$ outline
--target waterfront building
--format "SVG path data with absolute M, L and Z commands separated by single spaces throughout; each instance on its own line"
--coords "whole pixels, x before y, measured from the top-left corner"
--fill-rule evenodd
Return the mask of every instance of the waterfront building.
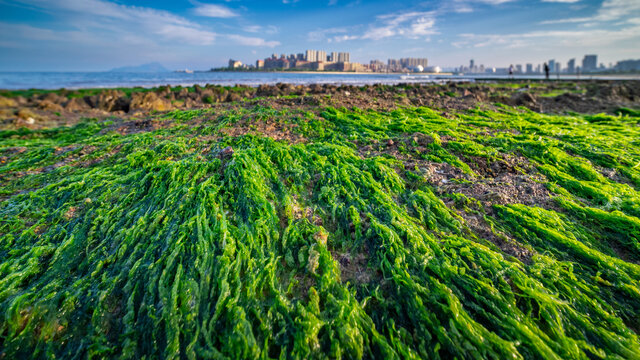
M 567 64 L 567 73 L 568 73 L 572 74 L 576 72 L 575 65 L 575 58 L 573 58 L 569 60 Z
M 243 63 L 237 60 L 230 59 L 228 65 L 229 68 L 234 69 L 241 68 Z
M 582 68 L 584 72 L 593 71 L 597 70 L 597 55 L 585 55 L 582 62 Z
M 529 63 L 527 63 L 526 66 L 526 73 L 528 74 L 532 74 L 533 72 L 533 64 Z

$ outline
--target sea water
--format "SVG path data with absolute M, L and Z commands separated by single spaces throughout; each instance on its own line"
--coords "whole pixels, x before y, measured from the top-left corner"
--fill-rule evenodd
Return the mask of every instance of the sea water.
M 100 72 L 0 72 L 0 89 L 61 89 L 132 87 L 152 87 L 164 85 L 185 86 L 212 84 L 227 86 L 238 84 L 252 86 L 263 84 L 287 83 L 296 84 L 344 84 L 351 85 L 417 83 L 425 83 L 455 81 L 473 81 L 478 78 L 489 79 L 506 79 L 506 76 L 468 75 L 422 74 L 418 73 L 406 74 L 363 73 L 336 73 L 322 72 L 314 73 L 292 72 L 196 72 L 192 73 L 170 72 L 148 73 Z M 543 77 L 534 75 L 517 77 L 523 79 L 527 78 L 534 79 Z M 563 76 L 562 79 L 572 80 L 576 77 Z M 617 78 L 609 76 L 598 76 L 602 79 Z

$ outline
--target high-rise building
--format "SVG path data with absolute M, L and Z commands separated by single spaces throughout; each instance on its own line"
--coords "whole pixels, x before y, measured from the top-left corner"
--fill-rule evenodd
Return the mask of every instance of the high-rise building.
M 338 54 L 338 61 L 336 62 L 340 62 L 349 63 L 350 61 L 350 53 L 346 52 L 341 52 L 339 53 Z
M 330 58 L 330 62 L 338 62 L 338 53 L 336 52 L 332 52 Z
M 575 58 L 573 58 L 569 60 L 567 64 L 567 73 L 571 73 L 569 74 L 575 73 Z
M 549 60 L 547 64 L 548 64 L 549 70 L 550 72 L 554 72 L 555 70 L 555 64 L 556 64 L 555 60 L 551 59 L 553 60 Z
M 582 61 L 582 70 L 586 72 L 591 71 L 597 70 L 597 55 L 585 55 Z
M 326 62 L 327 60 L 327 56 L 326 51 L 317 51 L 317 57 L 316 61 L 321 62 Z
M 472 59 L 470 60 L 470 64 L 469 68 L 471 72 L 474 72 L 475 70 L 475 64 L 474 59 Z
M 561 69 L 561 65 L 558 61 L 556 64 L 555 62 L 555 68 L 552 70 L 556 73 L 560 73 Z
M 309 62 L 313 62 L 317 61 L 317 51 L 315 50 L 306 50 L 305 56 L 305 60 Z
M 306 50 L 304 59 L 308 62 L 325 62 L 330 61 L 331 58 L 328 58 L 327 55 L 326 51 L 320 50 L 321 51 L 315 50 Z
M 640 71 L 640 60 L 625 60 L 621 61 L 618 61 L 614 68 L 618 71 Z
M 239 60 L 230 59 L 229 62 L 229 68 L 234 69 L 242 67 L 242 62 L 238 61 Z
M 533 64 L 529 63 L 527 63 L 526 66 L 526 73 L 528 74 L 532 74 L 533 72 Z
M 370 69 L 374 71 L 380 71 L 385 69 L 385 65 L 382 61 L 376 60 L 371 60 L 370 63 Z
M 516 73 L 521 73 L 519 74 L 523 73 L 523 68 L 521 64 L 517 64 L 515 65 L 516 71 Z
M 388 59 L 388 66 L 390 70 L 395 71 L 399 71 L 404 69 L 408 69 L 415 68 L 421 66 L 426 69 L 428 65 L 428 58 L 402 58 L 398 60 L 394 59 Z M 460 69 L 464 69 L 464 66 L 461 66 Z

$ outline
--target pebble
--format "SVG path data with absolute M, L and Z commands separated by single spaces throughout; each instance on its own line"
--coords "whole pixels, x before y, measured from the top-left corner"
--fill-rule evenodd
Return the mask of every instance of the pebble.
M 218 155 L 222 158 L 227 158 L 232 156 L 234 152 L 233 148 L 230 146 L 228 146 L 221 150 L 220 154 Z

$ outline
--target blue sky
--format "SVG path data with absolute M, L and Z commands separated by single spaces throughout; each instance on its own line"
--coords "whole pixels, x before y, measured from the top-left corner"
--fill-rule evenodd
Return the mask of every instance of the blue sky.
M 107 70 L 113 67 L 157 61 L 169 68 L 205 69 L 226 64 L 230 57 L 252 63 L 273 53 L 296 53 L 308 49 L 352 52 L 352 61 L 366 62 L 370 60 L 406 57 L 428 57 L 431 65 L 446 67 L 466 65 L 472 57 L 479 64 L 504 67 L 510 64 L 539 63 L 553 58 L 565 64 L 571 57 L 580 61 L 585 54 L 598 53 L 600 62 L 608 63 L 623 59 L 640 58 L 640 0 L 446 0 L 424 1 L 306 0 L 183 0 L 0 0 L 0 71 L 76 70 L 81 71 Z

